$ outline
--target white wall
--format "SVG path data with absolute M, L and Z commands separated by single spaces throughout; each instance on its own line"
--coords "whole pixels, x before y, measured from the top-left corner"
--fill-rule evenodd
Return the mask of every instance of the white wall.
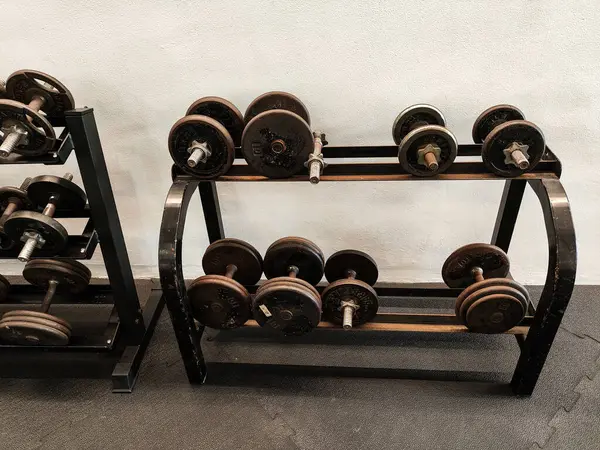
M 470 143 L 470 128 L 480 110 L 497 103 L 514 103 L 544 130 L 549 145 L 565 163 L 563 181 L 572 202 L 579 247 L 578 283 L 600 283 L 597 256 L 600 249 L 599 171 L 597 146 L 600 141 L 600 49 L 599 36 L 600 10 L 595 1 L 564 2 L 560 0 L 483 2 L 475 1 L 229 1 L 100 1 L 74 2 L 51 0 L 44 2 L 4 1 L 1 10 L 0 74 L 4 77 L 16 69 L 33 68 L 55 75 L 71 89 L 79 106 L 94 106 L 132 262 L 137 276 L 156 276 L 157 242 L 163 202 L 170 183 L 167 132 L 194 99 L 207 95 L 221 95 L 231 100 L 243 111 L 253 98 L 268 90 L 288 90 L 308 104 L 314 125 L 326 131 L 331 145 L 391 144 L 391 124 L 399 111 L 414 102 L 428 102 L 440 107 L 459 142 Z M 502 182 L 403 182 L 318 184 L 219 184 L 227 235 L 249 240 L 263 252 L 271 241 L 291 233 L 314 239 L 327 254 L 346 247 L 370 251 L 381 267 L 383 281 L 440 280 L 439 270 L 445 257 L 456 247 L 474 241 L 489 241 L 503 183 Z M 514 275 L 523 282 L 544 282 L 548 251 L 540 208 L 532 191 L 527 191 L 511 252 Z M 199 203 L 190 210 L 185 254 L 187 277 L 201 275 L 200 259 L 207 242 Z M 0 166 L 2 184 L 18 184 L 26 173 Z M 28 173 L 63 171 L 34 166 Z M 15 272 L 20 266 L 6 265 L 0 271 Z

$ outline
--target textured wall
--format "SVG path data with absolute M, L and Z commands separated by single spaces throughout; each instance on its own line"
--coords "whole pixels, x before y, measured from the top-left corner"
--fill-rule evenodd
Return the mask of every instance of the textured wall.
M 164 198 L 169 186 L 168 130 L 194 99 L 208 94 L 227 97 L 243 111 L 253 98 L 266 90 L 289 90 L 307 103 L 315 126 L 326 131 L 331 144 L 391 144 L 391 123 L 401 108 L 419 101 L 438 105 L 460 142 L 469 142 L 472 122 L 482 109 L 496 103 L 514 103 L 544 130 L 548 143 L 564 161 L 564 183 L 571 199 L 577 230 L 580 260 L 578 283 L 600 283 L 600 272 L 595 264 L 600 244 L 599 184 L 596 142 L 600 142 L 598 26 L 600 15 L 596 2 L 533 1 L 507 0 L 502 2 L 444 1 L 308 1 L 300 2 L 116 1 L 3 2 L 0 56 L 0 75 L 22 68 L 34 68 L 53 74 L 70 87 L 79 105 L 94 106 L 133 265 L 138 276 L 156 275 L 157 239 Z M 489 241 L 503 183 L 502 182 L 403 182 L 319 184 L 219 184 L 227 235 L 249 240 L 263 252 L 272 240 L 293 233 L 314 239 L 327 254 L 350 246 L 371 252 L 382 268 L 381 280 L 439 280 L 442 261 L 455 247 L 474 241 Z M 511 252 L 514 276 L 525 282 L 542 283 L 545 277 L 547 250 L 540 209 L 532 192 L 528 190 Z M 185 254 L 186 276 L 199 276 L 201 255 L 207 243 L 199 204 L 190 209 Z M 2 184 L 18 184 L 24 172 L 0 167 Z M 20 266 L 8 264 L 1 271 L 14 273 Z

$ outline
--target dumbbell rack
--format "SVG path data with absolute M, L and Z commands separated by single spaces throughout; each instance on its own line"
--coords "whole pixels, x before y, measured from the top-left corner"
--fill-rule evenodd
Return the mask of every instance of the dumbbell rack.
M 15 154 L 0 162 L 0 166 L 26 164 L 63 165 L 74 150 L 88 200 L 84 213 L 70 218 L 88 219 L 81 235 L 69 235 L 67 247 L 59 256 L 80 259 L 91 259 L 99 244 L 110 284 L 93 284 L 75 299 L 66 295 L 56 295 L 52 305 L 72 324 L 73 333 L 69 344 L 64 346 L 23 346 L 0 344 L 0 376 L 14 378 L 81 377 L 87 378 L 112 377 L 113 392 L 132 392 L 141 362 L 164 304 L 159 290 L 152 290 L 142 311 L 128 256 L 92 107 L 66 111 L 64 119 L 51 121 L 54 127 L 64 127 L 52 152 L 40 157 L 28 158 Z M 30 285 L 12 284 L 7 302 L 0 304 L 0 315 L 10 310 L 40 307 L 45 291 Z M 18 245 L 11 249 L 0 251 L 0 259 L 15 259 L 23 245 Z M 33 257 L 51 257 L 56 255 L 37 249 Z M 57 212 L 56 218 L 65 217 Z
M 324 147 L 323 154 L 329 165 L 321 178 L 322 182 L 354 181 L 493 180 L 506 180 L 491 242 L 508 252 L 525 187 L 529 184 L 539 199 L 543 212 L 548 240 L 549 260 L 546 282 L 537 306 L 530 304 L 527 315 L 520 325 L 507 332 L 515 336 L 520 349 L 520 356 L 511 381 L 512 391 L 518 395 L 531 395 L 547 357 L 572 293 L 576 270 L 576 252 L 575 235 L 568 199 L 560 181 L 561 163 L 548 147 L 542 160 L 533 171 L 511 179 L 502 178 L 488 172 L 482 161 L 471 162 L 461 161 L 460 157 L 481 156 L 481 144 L 459 145 L 457 161 L 444 173 L 432 178 L 417 178 L 405 172 L 397 162 L 371 162 L 380 158 L 397 158 L 397 146 Z M 182 240 L 188 207 L 195 190 L 199 191 L 210 243 L 225 237 L 217 191 L 217 182 L 308 182 L 308 174 L 297 175 L 285 180 L 270 180 L 256 173 L 248 165 L 233 165 L 227 174 L 213 181 L 200 181 L 183 173 L 173 165 L 172 174 L 173 183 L 166 199 L 159 241 L 159 267 L 162 290 L 171 318 L 189 381 L 203 384 L 209 367 L 217 372 L 225 370 L 238 371 L 246 369 L 251 373 L 293 371 L 303 374 L 392 378 L 406 376 L 406 371 L 401 369 L 348 367 L 316 365 L 289 365 L 205 362 L 201 345 L 201 338 L 205 330 L 193 320 L 182 271 Z M 344 331 L 338 326 L 321 322 L 317 328 L 333 332 L 386 332 L 464 333 L 468 331 L 453 314 L 379 313 L 373 321 L 349 331 Z M 379 296 L 386 299 L 386 305 L 405 306 L 407 298 L 417 298 L 424 303 L 441 297 L 456 298 L 462 289 L 448 288 L 438 283 L 411 284 L 379 283 L 374 286 Z M 369 163 L 334 163 L 338 158 L 370 158 Z M 257 328 L 257 322 L 250 320 L 241 329 Z M 243 160 L 240 149 L 236 149 L 236 160 Z M 248 286 L 248 290 L 253 293 L 258 286 Z M 321 292 L 324 286 L 317 286 Z

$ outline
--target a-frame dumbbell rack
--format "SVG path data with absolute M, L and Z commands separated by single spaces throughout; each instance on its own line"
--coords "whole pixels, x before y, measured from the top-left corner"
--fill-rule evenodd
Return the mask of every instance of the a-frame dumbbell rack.
M 0 162 L 0 170 L 10 170 L 22 164 L 62 165 L 75 152 L 88 201 L 85 213 L 78 217 L 88 220 L 81 235 L 69 236 L 67 249 L 58 256 L 90 260 L 99 244 L 110 284 L 92 284 L 74 300 L 68 296 L 57 295 L 52 303 L 59 316 L 68 319 L 73 328 L 70 344 L 63 346 L 23 346 L 0 344 L 0 376 L 15 378 L 81 377 L 88 378 L 112 378 L 113 392 L 131 392 L 135 383 L 140 365 L 164 304 L 159 290 L 153 290 L 142 309 L 134 280 L 110 181 L 92 108 L 83 108 L 65 112 L 64 120 L 52 120 L 53 127 L 65 127 L 51 152 L 41 157 L 27 158 L 14 154 Z M 6 302 L 0 304 L 0 315 L 9 310 L 39 307 L 45 294 L 41 289 L 30 285 L 12 284 Z M 0 259 L 16 259 L 22 244 L 0 252 Z M 41 249 L 35 252 L 34 257 L 54 257 Z M 56 218 L 64 217 L 57 213 Z
M 528 314 L 521 324 L 507 333 L 514 334 L 521 352 L 510 385 L 516 395 L 530 395 L 534 389 L 569 301 L 574 285 L 576 269 L 576 247 L 574 230 L 568 199 L 560 181 L 561 163 L 548 148 L 544 157 L 534 170 L 518 177 L 507 180 L 488 172 L 483 162 L 461 162 L 459 157 L 446 173 L 427 179 L 441 182 L 455 180 L 506 180 L 491 241 L 504 250 L 508 251 L 525 188 L 528 183 L 539 199 L 543 212 L 548 240 L 549 260 L 545 286 L 536 307 L 530 303 Z M 256 173 L 248 165 L 233 165 L 227 174 L 214 181 L 200 181 L 184 174 L 174 167 L 172 171 L 173 183 L 166 200 L 159 241 L 159 266 L 162 289 L 171 318 L 189 381 L 193 383 L 203 383 L 209 369 L 239 371 L 246 368 L 255 373 L 295 371 L 305 375 L 315 374 L 341 376 L 388 377 L 405 376 L 406 371 L 397 369 L 347 367 L 316 365 L 289 366 L 270 364 L 220 363 L 206 363 L 200 343 L 205 329 L 194 321 L 191 313 L 182 271 L 182 241 L 188 206 L 195 192 L 199 191 L 210 243 L 225 237 L 216 186 L 218 181 L 235 182 L 283 182 L 279 180 L 270 180 Z M 406 173 L 398 163 L 373 163 L 335 164 L 336 158 L 396 158 L 398 150 L 396 146 L 364 146 L 360 147 L 325 147 L 322 152 L 329 164 L 321 178 L 321 182 L 344 181 L 425 181 Z M 374 321 L 349 331 L 345 331 L 328 323 L 320 323 L 319 328 L 343 333 L 372 331 L 386 332 L 463 333 L 469 332 L 452 314 L 379 313 Z M 378 295 L 386 300 L 386 305 L 403 306 L 408 297 L 417 298 L 424 302 L 442 297 L 456 298 L 462 290 L 448 288 L 436 283 L 414 285 L 385 283 L 374 285 Z M 459 145 L 458 156 L 481 156 L 481 144 Z M 308 174 L 302 174 L 282 181 L 289 182 L 308 182 Z M 256 322 L 250 320 L 243 328 L 257 328 Z M 236 148 L 236 159 L 243 159 L 240 150 Z M 257 286 L 249 286 L 250 292 L 254 292 Z

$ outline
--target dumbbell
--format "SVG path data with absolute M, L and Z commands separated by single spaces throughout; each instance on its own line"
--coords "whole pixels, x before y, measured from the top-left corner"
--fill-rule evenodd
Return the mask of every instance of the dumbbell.
M 322 251 L 312 242 L 306 239 L 298 237 L 285 237 L 274 242 L 267 250 L 264 260 L 264 272 L 268 280 L 259 287 L 253 300 L 252 307 L 254 318 L 262 326 L 281 331 L 287 335 L 302 335 L 312 330 L 320 321 L 322 305 L 318 291 L 313 287 L 322 279 L 324 267 L 324 257 Z
M 14 241 L 21 241 L 26 242 L 17 258 L 21 261 L 27 262 L 36 248 L 43 249 L 48 252 L 58 253 L 65 248 L 68 238 L 67 230 L 57 221 L 53 217 L 56 210 L 81 211 L 85 208 L 87 197 L 83 190 L 71 181 L 74 175 L 67 173 L 62 177 L 58 177 L 49 175 L 39 176 L 32 179 L 27 189 L 28 196 L 35 206 L 44 209 L 42 213 L 31 211 L 18 211 L 12 214 L 4 224 L 4 232 Z
M 228 329 L 240 327 L 251 317 L 251 296 L 243 285 L 253 285 L 261 278 L 263 261 L 261 256 L 255 248 L 246 242 L 236 239 L 228 238 L 219 240 L 209 245 L 203 257 L 202 263 L 205 275 L 195 279 L 188 288 L 187 293 L 191 306 L 193 317 L 202 324 L 211 328 L 222 329 Z
M 458 318 L 470 331 L 482 333 L 502 333 L 509 330 L 519 324 L 526 314 L 529 304 L 529 295 L 526 289 L 519 283 L 507 277 L 510 267 L 508 256 L 502 249 L 493 245 L 482 243 L 475 243 L 461 247 L 452 253 L 446 260 L 442 268 L 442 275 L 445 282 L 451 288 L 465 288 L 457 298 L 455 306 L 455 313 Z
M 0 99 L 2 99 L 6 98 L 7 95 L 6 90 L 6 84 L 4 80 L 0 80 Z
M 47 290 L 40 311 L 24 310 L 15 310 L 5 313 L 0 321 L 0 340 L 19 345 L 67 345 L 70 339 L 72 328 L 68 321 L 48 313 L 53 299 L 57 292 L 75 294 L 84 291 L 89 284 L 91 277 L 89 269 L 84 265 L 72 259 L 35 259 L 26 264 L 23 273 L 24 278 L 30 283 Z
M 398 159 L 404 170 L 416 176 L 433 176 L 446 171 L 451 165 L 457 156 L 458 144 L 454 135 L 447 129 L 444 117 L 440 111 L 433 106 L 425 104 L 417 104 L 409 107 L 402 111 L 394 121 L 392 131 L 394 142 L 399 146 Z
M 0 188 L 0 211 L 2 211 L 2 215 L 0 217 L 0 249 L 9 249 L 14 245 L 14 241 L 7 236 L 4 231 L 4 224 L 6 221 L 14 212 L 25 209 L 32 209 L 34 205 L 29 198 L 27 191 L 31 178 L 26 178 L 19 188 L 11 186 L 8 186 Z
M 10 284 L 9 282 L 4 276 L 0 275 L 0 302 L 4 302 L 8 296 L 8 292 L 10 288 Z
M 63 84 L 51 76 L 41 72 L 30 70 L 23 70 L 13 73 L 6 81 L 6 95 L 10 100 L 0 100 L 0 115 L 1 129 L 5 137 L 0 147 L 0 157 L 8 157 L 12 152 L 27 156 L 39 156 L 51 151 L 56 140 L 55 132 L 49 120 L 62 115 L 75 107 L 74 100 L 71 94 Z
M 180 169 L 189 174 L 202 179 L 212 179 L 220 176 L 227 172 L 233 163 L 235 152 L 235 146 L 239 144 L 244 124 L 242 113 L 230 102 L 218 97 L 203 97 L 192 104 L 188 109 L 185 116 L 174 124 L 169 134 L 169 151 L 174 162 Z
M 354 326 L 366 323 L 374 318 L 378 310 L 378 297 L 373 287 L 378 277 L 378 270 L 376 262 L 366 253 L 355 250 L 343 250 L 335 253 L 329 257 L 325 265 L 325 277 L 330 283 L 324 290 L 321 296 L 323 307 L 323 317 L 327 321 L 342 325 L 344 329 L 349 330 Z
M 495 174 L 505 177 L 511 177 L 518 176 L 533 169 L 540 161 L 545 151 L 545 139 L 541 130 L 534 124 L 525 120 L 524 114 L 517 108 L 511 105 L 502 104 L 494 106 L 482 112 L 475 122 L 472 131 L 472 136 L 475 143 L 483 143 L 482 150 L 482 159 L 487 168 Z
M 303 167 L 308 167 L 311 183 L 318 184 L 322 171 L 326 165 L 321 152 L 323 146 L 327 144 L 324 133 L 311 131 L 310 124 L 310 117 L 306 106 L 295 96 L 286 92 L 273 91 L 264 94 L 253 100 L 248 107 L 244 116 L 246 123 L 242 136 L 241 147 L 244 157 L 250 166 L 263 175 L 270 178 L 287 178 L 301 171 Z

